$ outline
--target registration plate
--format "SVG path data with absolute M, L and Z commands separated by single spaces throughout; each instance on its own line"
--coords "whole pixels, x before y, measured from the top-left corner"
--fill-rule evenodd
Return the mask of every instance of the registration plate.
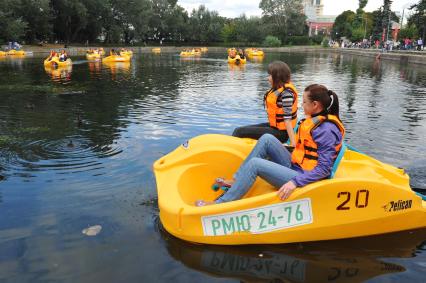
M 255 209 L 242 210 L 236 212 L 202 217 L 202 222 L 204 235 L 209 236 L 216 236 L 229 235 L 235 233 L 247 232 L 255 234 L 258 233 L 264 233 L 276 230 L 284 229 L 312 223 L 312 213 L 311 200 L 307 198 L 299 200 L 260 207 Z

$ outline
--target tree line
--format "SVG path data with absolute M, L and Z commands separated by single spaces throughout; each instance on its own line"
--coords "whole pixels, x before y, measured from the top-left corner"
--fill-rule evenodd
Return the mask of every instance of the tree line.
M 395 13 L 391 11 L 392 0 L 384 0 L 382 6 L 378 9 L 372 12 L 366 12 L 363 10 L 367 4 L 368 0 L 359 0 L 359 8 L 354 12 L 349 10 L 342 13 L 336 18 L 332 31 L 331 36 L 334 39 L 339 39 L 344 37 L 354 42 L 360 41 L 364 39 L 369 39 L 382 41 L 383 31 L 385 31 L 385 38 L 391 39 L 390 33 L 392 28 L 391 21 L 399 22 L 402 20 Z M 399 33 L 399 38 L 403 38 L 407 37 L 412 39 L 421 37 L 421 38 L 425 39 L 426 24 L 426 0 L 418 0 L 419 2 L 410 6 L 408 10 L 412 12 L 411 16 L 409 16 L 407 22 Z
M 0 0 L 0 42 L 18 41 L 30 44 L 45 42 L 75 43 L 140 44 L 156 42 L 169 43 L 221 43 L 238 42 L 242 44 L 262 43 L 276 45 L 295 43 L 302 39 L 306 41 L 308 30 L 301 0 L 261 0 L 259 6 L 263 12 L 261 17 L 248 17 L 243 14 L 239 17 L 230 19 L 220 16 L 217 11 L 211 11 L 202 5 L 188 13 L 185 9 L 177 4 L 177 0 Z

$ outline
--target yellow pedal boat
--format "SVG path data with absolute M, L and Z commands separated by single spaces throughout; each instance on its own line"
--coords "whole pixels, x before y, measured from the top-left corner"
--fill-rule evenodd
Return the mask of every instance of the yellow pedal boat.
M 120 51 L 120 55 L 123 56 L 127 56 L 131 57 L 133 56 L 133 52 L 130 50 L 126 50 L 124 51 Z
M 97 53 L 86 53 L 86 56 L 87 60 L 100 60 L 101 58 L 101 54 Z
M 158 54 L 161 53 L 161 48 L 153 48 L 151 49 L 152 53 Z
M 188 57 L 197 56 L 201 56 L 201 51 L 181 51 L 180 54 L 181 57 Z
M 194 202 L 199 199 L 214 200 L 222 193 L 211 189 L 212 182 L 218 177 L 231 178 L 240 165 L 255 145 L 256 140 L 244 139 L 222 135 L 211 134 L 196 137 L 186 142 L 170 153 L 156 161 L 153 167 L 156 178 L 161 222 L 167 231 L 177 237 L 191 242 L 226 245 L 304 242 L 348 238 L 381 234 L 418 228 L 426 227 L 426 201 L 409 187 L 409 176 L 402 170 L 381 162 L 345 146 L 339 155 L 333 178 L 313 183 L 298 189 L 284 202 L 277 197 L 277 190 L 263 180 L 258 178 L 253 186 L 242 199 L 231 202 L 201 207 L 195 207 Z
M 262 57 L 264 56 L 264 52 L 261 50 L 254 48 L 247 48 L 246 50 L 245 48 L 245 52 L 248 56 L 257 57 Z
M 17 55 L 21 55 L 21 56 L 26 54 L 25 51 L 21 50 L 17 50 L 11 49 L 13 50 L 9 50 L 7 53 L 7 55 L 11 55 L 12 56 Z
M 246 58 L 242 59 L 241 59 L 239 55 L 235 55 L 237 56 L 234 58 L 232 58 L 228 56 L 228 63 L 233 64 L 245 64 L 247 59 Z
M 72 61 L 69 57 L 66 61 L 59 61 L 59 59 L 58 57 L 54 57 L 50 60 L 47 59 L 47 57 L 44 61 L 44 66 L 47 67 L 63 67 L 67 66 L 72 65 Z
M 8 54 L 6 52 L 2 51 L 0 51 L 0 56 L 5 56 Z
M 130 61 L 131 57 L 126 55 L 122 56 L 116 55 L 111 55 L 102 59 L 102 62 L 126 62 Z

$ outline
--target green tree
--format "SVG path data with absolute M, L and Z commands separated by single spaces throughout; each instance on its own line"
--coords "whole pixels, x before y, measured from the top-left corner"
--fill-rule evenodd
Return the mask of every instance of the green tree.
M 375 40 L 381 40 L 383 35 L 383 32 L 387 30 L 390 21 L 399 21 L 399 19 L 394 12 L 390 11 L 390 1 L 385 0 L 384 6 L 380 7 L 379 9 L 372 12 L 373 19 L 372 28 L 372 38 Z M 385 38 L 386 40 L 386 34 L 384 34 Z
M 111 2 L 107 0 L 87 0 L 83 3 L 86 9 L 87 16 L 87 20 L 85 26 L 81 28 L 81 29 L 72 41 L 84 42 L 88 41 L 93 42 L 97 40 L 99 36 L 106 32 L 108 27 L 113 23 L 112 10 Z
M 263 46 L 272 47 L 277 47 L 281 46 L 281 39 L 280 41 L 277 37 L 268 35 L 265 39 L 263 43 L 262 44 Z
M 18 41 L 23 39 L 28 27 L 28 24 L 23 18 L 19 12 L 19 10 L 21 3 L 20 1 L 8 0 L 0 0 L 0 38 L 5 41 Z
M 47 40 L 52 37 L 52 26 L 51 22 L 53 18 L 52 11 L 50 7 L 50 0 L 21 0 L 19 7 L 19 13 L 24 21 L 28 24 L 28 28 L 26 31 L 25 38 L 27 42 L 31 43 L 36 41 Z
M 271 26 L 273 35 L 277 36 L 282 39 L 284 39 L 289 35 L 300 35 L 304 33 L 305 29 L 305 24 L 306 16 L 302 13 L 303 9 L 302 0 L 261 0 L 259 7 L 262 11 L 262 14 L 266 23 Z
M 120 35 L 120 40 L 127 44 L 133 43 L 135 41 L 140 40 L 144 40 L 148 29 L 149 16 L 152 15 L 151 8 L 151 3 L 147 0 L 137 0 L 133 1 L 127 0 L 111 0 L 111 13 L 107 30 L 110 32 L 107 37 L 109 41 L 113 36 L 116 37 L 118 32 Z M 162 1 L 156 1 L 159 3 Z
M 368 0 L 359 0 L 359 6 L 357 10 L 356 11 L 356 16 L 355 20 L 353 24 L 353 28 L 359 28 L 362 26 L 364 19 L 364 13 L 365 13 L 363 9 L 364 9 L 368 2 Z
M 409 24 L 411 25 L 404 26 L 406 27 L 404 28 L 399 32 L 398 37 L 399 39 L 403 39 L 408 38 L 415 39 L 418 35 L 418 31 L 417 27 L 413 24 Z
M 230 21 L 227 23 L 225 23 L 221 32 L 221 36 L 222 40 L 226 43 L 235 42 L 237 39 L 237 33 L 236 26 L 234 22 L 235 21 Z
M 416 4 L 411 6 L 410 9 L 414 11 L 414 13 L 408 20 L 408 24 L 411 25 L 415 25 L 419 33 L 415 36 L 421 36 L 424 42 L 426 40 L 425 35 L 426 37 L 426 0 L 418 0 L 420 1 Z
M 176 5 L 171 12 L 167 18 L 166 22 L 168 29 L 169 35 L 169 39 L 175 42 L 184 41 L 189 37 L 189 17 L 187 12 L 182 6 Z
M 353 30 L 353 23 L 355 19 L 356 14 L 352 11 L 348 10 L 342 13 L 336 17 L 335 21 L 333 26 L 331 35 L 333 39 L 339 39 L 342 37 L 351 38 Z
M 67 43 L 73 42 L 78 36 L 81 31 L 86 27 L 88 20 L 88 14 L 87 9 L 82 0 L 52 0 L 52 7 L 54 14 L 55 18 L 54 23 L 54 31 L 58 39 L 66 42 Z
M 211 42 L 220 41 L 221 37 L 222 28 L 224 24 L 224 19 L 215 11 L 209 11 L 204 5 L 200 5 L 197 9 L 193 9 L 189 20 L 192 34 L 191 39 L 193 41 L 205 43 L 206 42 Z
M 236 41 L 247 44 L 252 43 L 261 43 L 264 37 L 261 28 L 261 19 L 258 17 L 253 17 L 247 18 L 244 14 L 234 20 L 235 26 L 236 37 Z

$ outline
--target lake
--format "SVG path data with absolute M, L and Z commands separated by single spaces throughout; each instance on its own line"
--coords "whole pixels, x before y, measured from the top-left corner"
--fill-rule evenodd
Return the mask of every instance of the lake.
M 366 238 L 300 244 L 239 247 L 220 247 L 192 244 L 176 239 L 163 230 L 159 221 L 155 180 L 152 169 L 153 162 L 191 137 L 208 133 L 231 134 L 235 127 L 267 121 L 262 100 L 268 85 L 266 68 L 271 61 L 280 60 L 287 62 L 292 70 L 292 80 L 300 93 L 310 83 L 322 83 L 339 95 L 341 118 L 347 129 L 346 143 L 382 161 L 404 168 L 411 168 L 414 176 L 425 186 L 426 164 L 425 144 L 426 130 L 426 69 L 420 65 L 407 65 L 356 56 L 336 54 L 270 53 L 261 61 L 250 62 L 242 66 L 227 65 L 224 54 L 210 53 L 199 58 L 181 58 L 175 54 L 136 54 L 130 63 L 108 64 L 89 62 L 82 56 L 72 56 L 74 63 L 70 68 L 44 69 L 42 56 L 0 59 L 0 281 L 5 282 L 229 282 L 248 281 L 271 282 L 357 282 L 369 280 L 373 282 L 423 281 L 426 264 L 426 229 Z M 91 237 L 82 233 L 83 229 L 99 224 L 103 228 L 98 235 Z

